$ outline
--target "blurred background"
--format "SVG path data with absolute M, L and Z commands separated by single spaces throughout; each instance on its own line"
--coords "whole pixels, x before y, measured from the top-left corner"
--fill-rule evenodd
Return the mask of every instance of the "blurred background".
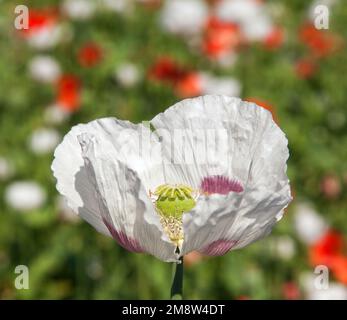
M 0 0 L 0 299 L 163 299 L 169 297 L 172 266 L 150 256 L 128 253 L 111 239 L 101 235 L 71 212 L 57 193 L 50 168 L 54 149 L 71 126 L 98 118 L 113 116 L 135 122 L 147 120 L 183 98 L 215 93 L 241 97 L 270 110 L 275 120 L 287 135 L 291 154 L 288 166 L 294 200 L 270 236 L 244 249 L 216 258 L 207 258 L 195 252 L 186 257 L 184 290 L 186 299 L 347 299 L 347 194 L 347 90 L 347 57 L 346 53 L 347 7 L 344 0 L 307 1 L 243 0 L 65 0 L 24 1 L 29 8 L 29 29 L 17 30 L 15 26 L 17 0 Z M 30 273 L 29 290 L 17 290 L 14 285 L 16 265 L 27 265 Z M 317 264 L 329 267 L 329 289 L 321 290 L 314 285 L 317 276 L 314 272 Z M 318 5 L 324 5 L 329 14 L 329 29 L 316 29 Z

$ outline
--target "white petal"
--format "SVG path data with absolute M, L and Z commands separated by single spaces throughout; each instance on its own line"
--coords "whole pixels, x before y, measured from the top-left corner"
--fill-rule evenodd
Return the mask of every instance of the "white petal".
M 173 162 L 178 164 L 176 173 L 184 179 L 184 176 L 188 177 L 194 187 L 199 186 L 202 177 L 208 175 L 222 175 L 239 180 L 244 184 L 263 185 L 282 183 L 287 184 L 285 163 L 288 157 L 287 140 L 282 132 L 272 119 L 270 112 L 251 103 L 241 101 L 240 99 L 217 95 L 208 95 L 192 99 L 183 100 L 155 117 L 151 122 L 156 130 L 163 136 L 163 146 L 168 145 L 165 155 Z M 181 135 L 185 139 L 180 139 Z
M 54 160 L 51 167 L 54 175 L 57 180 L 57 190 L 67 199 L 67 203 L 70 208 L 79 215 L 100 232 L 106 235 L 111 236 L 108 230 L 102 221 L 99 211 L 98 202 L 95 191 L 95 187 L 88 177 L 88 173 L 84 166 L 84 161 L 81 154 L 81 148 L 77 138 L 83 131 L 84 125 L 79 125 L 72 128 L 70 132 L 64 137 L 63 141 L 56 149 L 54 155 Z
M 214 175 L 220 175 L 240 181 L 244 189 L 242 194 L 231 193 L 227 196 L 200 197 L 198 204 L 190 213 L 184 215 L 184 226 L 185 242 L 183 246 L 183 254 L 193 250 L 202 250 L 215 241 L 219 240 L 237 242 L 232 244 L 234 248 L 240 248 L 260 238 L 269 233 L 272 227 L 281 217 L 284 209 L 291 200 L 289 182 L 286 173 L 286 164 L 289 154 L 287 146 L 287 140 L 282 132 L 273 120 L 270 112 L 252 103 L 244 102 L 236 98 L 214 95 L 184 100 L 153 119 L 152 123 L 157 131 L 167 130 L 171 135 L 171 147 L 166 149 L 165 155 L 170 159 L 177 157 L 182 161 L 175 172 L 183 181 L 190 180 L 193 187 L 199 187 L 202 177 Z M 181 143 L 172 137 L 177 129 L 182 132 L 185 139 L 183 149 Z M 193 165 L 186 165 L 185 146 L 192 153 Z M 206 148 L 201 150 L 196 147 L 202 141 Z M 212 134 L 215 139 L 209 139 Z M 165 146 L 165 133 L 163 145 Z M 170 153 L 173 149 L 174 154 Z
M 222 255 L 232 249 L 241 248 L 269 234 L 275 224 L 282 216 L 283 210 L 288 204 L 290 198 L 286 191 L 284 193 L 273 191 L 269 191 L 264 188 L 251 190 L 246 188 L 243 193 L 231 193 L 226 196 L 222 195 L 212 195 L 199 198 L 197 205 L 191 212 L 184 214 L 183 223 L 184 233 L 185 239 L 182 250 L 182 254 L 197 250 L 209 255 Z
M 57 187 L 60 192 L 67 197 L 69 206 L 79 214 L 99 231 L 108 235 L 112 234 L 123 246 L 132 251 L 146 251 L 165 261 L 178 261 L 175 252 L 175 247 L 164 233 L 160 224 L 158 215 L 154 211 L 153 206 L 135 170 L 145 179 L 152 175 L 146 168 L 145 164 L 148 159 L 139 156 L 139 139 L 138 132 L 141 128 L 130 123 L 109 118 L 94 121 L 86 125 L 80 125 L 73 128 L 56 151 L 52 168 L 58 181 Z
M 121 162 L 116 159 L 117 155 L 115 149 L 105 149 L 102 141 L 85 134 L 78 137 L 83 149 L 83 156 L 89 171 L 97 186 L 98 197 L 101 209 L 100 211 L 103 221 L 107 222 L 108 228 L 112 230 L 112 235 L 126 248 L 131 251 L 144 251 L 150 253 L 160 259 L 166 261 L 177 261 L 177 257 L 175 253 L 175 246 L 170 242 L 168 238 L 162 231 L 159 218 L 136 173 Z

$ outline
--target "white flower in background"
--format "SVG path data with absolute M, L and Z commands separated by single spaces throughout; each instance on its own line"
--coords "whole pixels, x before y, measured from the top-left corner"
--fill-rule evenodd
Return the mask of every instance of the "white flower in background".
M 176 104 L 150 121 L 150 125 L 138 125 L 112 118 L 101 119 L 73 127 L 56 150 L 52 168 L 59 192 L 66 197 L 71 208 L 100 232 L 116 239 L 119 244 L 130 251 L 149 253 L 164 261 L 177 262 L 179 257 L 193 251 L 213 256 L 222 255 L 234 249 L 241 248 L 269 234 L 291 200 L 289 183 L 286 173 L 286 162 L 289 155 L 286 137 L 273 120 L 270 112 L 252 103 L 244 102 L 236 98 L 213 95 L 184 100 Z
M 128 13 L 132 10 L 133 6 L 133 1 L 131 0 L 100 0 L 102 1 L 101 4 L 105 9 L 113 11 L 119 13 Z
M 307 298 L 309 300 L 347 300 L 347 290 L 346 286 L 343 285 L 338 283 L 330 283 L 328 289 L 324 290 L 314 289 L 308 293 Z
M 273 239 L 272 240 L 272 245 L 276 255 L 284 260 L 289 260 L 293 258 L 295 254 L 296 250 L 294 241 L 288 236 L 279 236 Z
M 208 74 L 202 74 L 201 81 L 202 93 L 205 94 L 217 94 L 230 96 L 239 97 L 241 92 L 241 85 L 239 81 L 238 80 L 231 77 L 215 77 Z
M 310 205 L 303 203 L 296 206 L 294 218 L 294 227 L 300 240 L 307 244 L 313 244 L 323 236 L 328 229 L 328 226 L 326 222 Z
M 58 131 L 54 129 L 42 128 L 40 128 L 35 130 L 32 134 L 30 138 L 29 145 L 30 143 L 30 148 L 34 153 L 41 154 L 48 153 L 52 151 L 59 143 L 62 140 Z
M 5 180 L 9 178 L 12 175 L 14 170 L 12 164 L 5 158 L 0 156 L 0 180 Z
M 265 5 L 256 0 L 223 0 L 217 4 L 215 10 L 216 16 L 225 21 L 239 24 L 241 28 L 241 31 L 246 40 L 251 41 L 261 41 L 271 34 L 274 29 L 274 25 L 267 12 Z
M 47 107 L 44 112 L 44 120 L 45 120 L 47 124 L 52 124 L 56 125 L 60 124 L 64 122 L 69 118 L 70 114 L 69 112 L 63 109 L 63 108 L 56 104 L 54 104 Z
M 274 26 L 271 20 L 266 16 L 263 16 L 246 23 L 242 26 L 242 31 L 244 36 L 246 40 L 251 41 L 261 41 L 267 38 L 274 30 Z
M 161 24 L 165 30 L 172 33 L 186 35 L 190 35 L 195 34 L 200 32 L 204 26 L 207 20 L 208 16 L 208 7 L 204 1 L 196 0 L 166 0 L 162 8 L 160 20 L 161 20 Z
M 67 206 L 66 199 L 62 196 L 58 196 L 56 200 L 56 203 L 59 216 L 61 220 L 73 223 L 79 222 L 81 220 L 78 215 L 76 215 L 68 205 Z
M 6 204 L 16 210 L 23 211 L 29 211 L 38 208 L 42 206 L 46 199 L 46 193 L 38 183 L 31 181 L 19 181 L 11 184 L 6 188 L 5 193 L 5 200 Z
M 60 66 L 55 59 L 49 56 L 45 55 L 40 55 L 35 57 L 30 61 L 29 66 L 29 72 L 32 78 L 37 81 L 44 83 L 51 83 L 55 82 L 59 78 L 61 74 L 61 70 Z
M 216 16 L 220 19 L 224 21 L 231 22 L 239 24 L 244 24 L 251 21 L 254 17 L 255 18 L 261 14 L 263 9 L 263 4 L 256 0 L 222 0 L 216 4 L 215 11 Z
M 62 5 L 63 12 L 69 17 L 76 20 L 87 20 L 91 18 L 95 14 L 96 8 L 96 2 L 93 0 L 65 0 Z
M 30 35 L 27 39 L 28 44 L 32 47 L 36 49 L 43 50 L 50 49 L 54 47 L 59 43 L 60 43 L 65 35 L 64 30 L 62 26 L 58 24 L 49 24 L 51 25 L 46 25 L 40 28 Z
M 124 87 L 132 87 L 136 85 L 139 82 L 140 78 L 140 74 L 139 70 L 137 66 L 131 63 L 124 63 L 118 67 L 116 71 L 115 76 L 118 82 Z
M 238 53 L 233 52 L 229 52 L 225 54 L 224 54 L 217 58 L 217 61 L 219 65 L 223 68 L 230 68 L 234 66 L 235 65 L 237 61 L 239 56 Z
M 300 283 L 304 290 L 305 294 L 307 300 L 347 300 L 347 287 L 341 284 L 329 281 L 328 288 L 321 288 L 316 286 L 317 280 L 317 274 L 305 273 L 300 276 Z

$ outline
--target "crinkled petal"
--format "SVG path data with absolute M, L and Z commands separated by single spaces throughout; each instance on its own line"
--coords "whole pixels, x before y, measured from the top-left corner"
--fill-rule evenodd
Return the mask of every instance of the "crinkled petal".
M 244 102 L 237 98 L 215 95 L 211 95 L 182 101 L 155 117 L 151 122 L 157 131 L 164 131 L 163 145 L 170 145 L 164 151 L 164 155 L 170 159 L 174 157 L 179 158 L 182 163 L 176 171 L 177 176 L 183 177 L 188 176 L 193 186 L 198 187 L 209 177 L 223 177 L 240 182 L 243 191 L 239 193 L 232 192 L 226 196 L 220 195 L 200 196 L 197 205 L 190 213 L 184 214 L 183 225 L 185 239 L 182 250 L 182 254 L 197 250 L 215 255 L 225 253 L 229 249 L 242 247 L 265 235 L 282 215 L 284 209 L 291 200 L 289 182 L 286 173 L 286 162 L 289 155 L 286 137 L 273 120 L 270 112 L 252 103 Z M 177 129 L 184 137 L 184 147 L 173 138 Z M 188 154 L 194 161 L 192 167 L 185 164 L 186 149 L 190 150 Z M 204 142 L 206 148 L 201 150 L 196 147 Z M 206 181 L 218 180 L 226 181 L 221 178 Z M 171 136 L 171 141 L 165 138 Z
M 233 249 L 241 248 L 267 235 L 278 220 L 282 217 L 283 209 L 287 206 L 290 199 L 288 195 L 276 192 L 274 193 L 270 192 L 265 189 L 260 190 L 256 189 L 252 190 L 246 189 L 244 193 L 224 195 L 213 195 L 200 197 L 195 208 L 190 212 L 184 215 L 183 222 L 184 235 L 185 239 L 182 249 L 182 255 L 183 255 L 195 250 L 207 255 L 222 255 Z
M 174 246 L 163 231 L 157 215 L 141 181 L 139 174 L 145 179 L 151 174 L 146 170 L 145 161 L 138 154 L 139 128 L 132 124 L 114 119 L 101 119 L 86 125 L 80 125 L 73 128 L 55 152 L 55 159 L 52 165 L 53 172 L 58 181 L 57 188 L 68 200 L 68 204 L 99 231 L 105 234 L 113 236 L 122 246 L 131 251 L 138 252 L 147 252 L 165 261 L 178 261 Z

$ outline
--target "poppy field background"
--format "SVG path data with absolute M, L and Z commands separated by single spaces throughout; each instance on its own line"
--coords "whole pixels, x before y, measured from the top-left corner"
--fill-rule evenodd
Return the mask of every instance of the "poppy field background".
M 275 120 L 288 137 L 290 153 L 288 169 L 294 200 L 270 236 L 241 250 L 237 250 L 221 257 L 209 258 L 193 252 L 186 258 L 184 296 L 193 299 L 286 299 L 347 298 L 347 117 L 347 57 L 346 53 L 347 7 L 343 1 L 287 1 L 255 0 L 272 22 L 273 30 L 254 40 L 247 38 L 238 24 L 222 21 L 212 13 L 220 1 L 196 1 L 204 4 L 207 17 L 197 30 L 179 29 L 180 19 L 164 15 L 165 0 L 129 1 L 78 1 L 80 6 L 76 11 L 64 1 L 47 0 L 25 1 L 30 10 L 29 30 L 16 30 L 14 26 L 16 1 L 0 0 L 0 299 L 164 299 L 169 297 L 172 266 L 147 255 L 128 253 L 113 240 L 97 233 L 93 228 L 70 212 L 59 197 L 50 168 L 54 148 L 73 125 L 111 116 L 136 122 L 148 120 L 183 98 L 214 92 L 240 96 L 270 110 Z M 312 18 L 312 6 L 322 3 L 328 6 L 330 14 L 329 30 L 316 30 Z M 312 289 L 316 265 L 326 265 L 329 270 L 329 290 Z M 14 287 L 16 265 L 27 265 L 30 273 L 29 290 L 19 290 Z M 33 183 L 40 189 L 31 196 L 29 188 L 10 192 L 12 186 L 21 181 Z M 37 203 L 26 207 L 25 203 L 36 197 Z

